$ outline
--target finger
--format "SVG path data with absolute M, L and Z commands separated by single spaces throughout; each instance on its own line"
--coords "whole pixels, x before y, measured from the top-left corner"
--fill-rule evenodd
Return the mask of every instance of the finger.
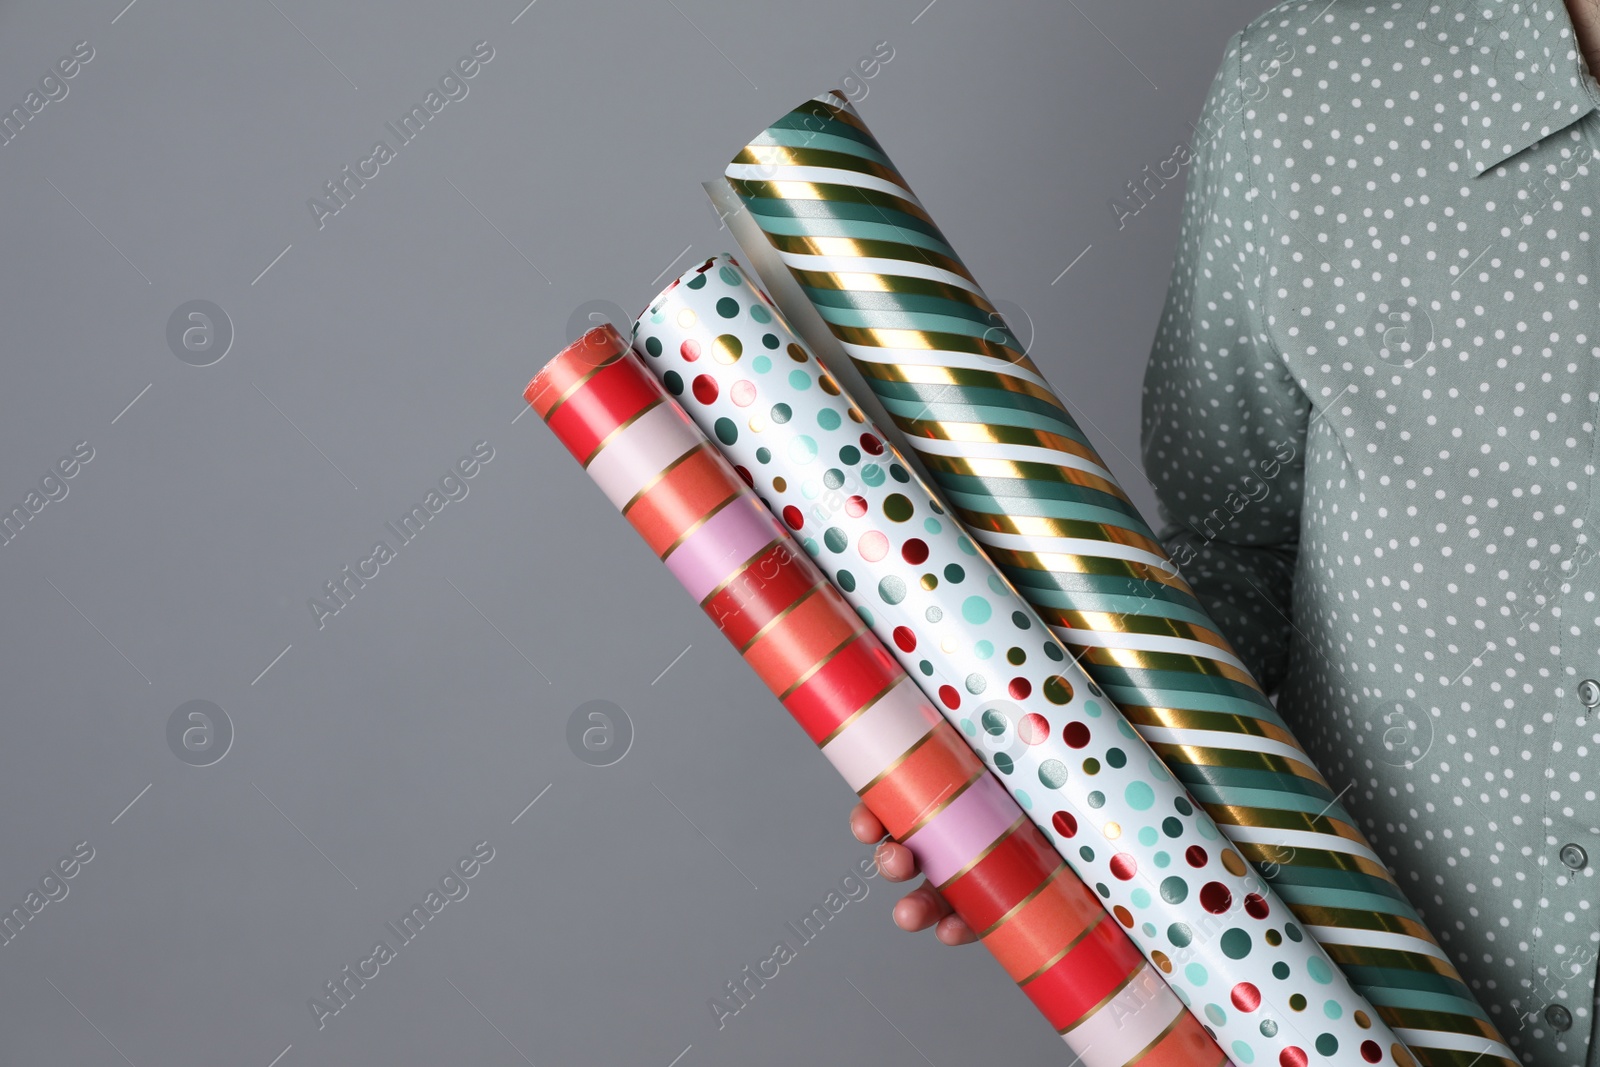
M 879 870 L 891 881 L 900 882 L 908 880 L 920 873 L 915 858 L 909 849 L 902 845 L 891 841 L 881 844 L 876 851 L 875 856 Z
M 880 841 L 886 836 L 886 829 L 878 819 L 870 811 L 864 803 L 859 803 L 850 811 L 849 822 L 853 836 L 862 843 L 872 843 Z
M 934 925 L 952 913 L 950 907 L 931 886 L 924 884 L 904 896 L 893 908 L 893 918 L 897 925 L 906 930 L 922 930 Z
M 935 927 L 935 935 L 941 943 L 952 946 L 974 943 L 977 939 L 976 935 L 964 920 L 957 915 L 951 914 L 939 920 Z

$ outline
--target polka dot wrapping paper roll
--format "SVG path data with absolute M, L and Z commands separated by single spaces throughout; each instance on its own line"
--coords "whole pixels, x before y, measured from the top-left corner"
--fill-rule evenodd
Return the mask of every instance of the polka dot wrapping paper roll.
M 913 678 L 993 769 L 1016 802 L 1239 1064 L 1413 1064 L 1405 1049 L 1286 907 L 1240 856 L 1146 744 L 790 328 L 780 312 L 728 256 L 693 267 L 658 297 L 635 325 L 635 351 L 791 532 Z
M 823 353 L 854 365 L 950 503 L 957 518 L 1247 858 L 1271 873 L 1271 884 L 1425 1067 L 1509 1067 L 1518 1061 L 1358 826 L 1196 597 L 1089 441 L 855 110 L 836 92 L 805 102 L 753 139 L 724 171 L 725 185 L 744 209 L 727 219 L 753 263 Z
M 1094 1067 L 1221 1067 L 1227 1058 L 987 770 L 700 431 L 641 364 L 617 330 L 607 325 L 590 331 L 546 365 L 525 389 L 528 401 L 893 836 L 911 849 L 930 878 L 942 884 L 948 900 L 1063 1038 L 1075 1061 Z

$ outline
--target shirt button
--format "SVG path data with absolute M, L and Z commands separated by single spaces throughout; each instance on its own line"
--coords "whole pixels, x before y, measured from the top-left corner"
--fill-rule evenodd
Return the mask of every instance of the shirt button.
M 1592 679 L 1585 679 L 1577 685 L 1577 695 L 1584 706 L 1591 709 L 1600 706 L 1600 683 Z
M 1544 1016 L 1551 1027 L 1560 1032 L 1568 1031 L 1572 1024 L 1572 1018 L 1570 1012 L 1564 1007 L 1558 1004 L 1552 1004 L 1545 1009 Z
M 1563 864 L 1573 871 L 1583 870 L 1586 866 L 1588 857 L 1585 849 L 1576 843 L 1568 843 L 1561 848 L 1559 855 Z

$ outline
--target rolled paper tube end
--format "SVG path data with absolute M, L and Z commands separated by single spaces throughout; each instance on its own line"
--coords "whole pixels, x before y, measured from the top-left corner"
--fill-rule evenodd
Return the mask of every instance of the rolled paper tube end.
M 611 324 L 607 323 L 590 329 L 555 356 L 530 380 L 523 393 L 524 399 L 545 420 L 554 407 L 598 368 L 629 351 L 629 344 Z

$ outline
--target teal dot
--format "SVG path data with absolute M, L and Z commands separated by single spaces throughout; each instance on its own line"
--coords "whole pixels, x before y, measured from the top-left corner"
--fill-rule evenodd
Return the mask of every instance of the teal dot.
M 962 616 L 968 622 L 974 625 L 981 625 L 988 622 L 992 614 L 992 608 L 988 601 L 982 596 L 969 596 L 962 603 Z
M 998 737 L 1004 734 L 1009 726 L 1009 719 L 999 711 L 991 709 L 982 713 L 981 720 L 985 731 L 992 736 Z
M 1086 845 L 1079 848 L 1079 853 L 1081 858 L 1086 862 L 1093 862 L 1095 853 L 1091 847 Z
M 1053 643 L 1047 642 L 1044 646 L 1044 651 L 1047 657 L 1053 661 L 1060 662 L 1064 660 L 1064 654 L 1060 647 Z
M 1159 851 L 1154 854 L 1153 861 L 1156 867 L 1163 869 L 1170 865 L 1171 859 L 1170 854 L 1165 851 Z
M 828 549 L 835 553 L 843 552 L 848 545 L 848 537 L 842 529 L 835 527 L 830 527 L 824 533 L 823 542 Z
M 1120 769 L 1126 765 L 1127 759 L 1126 754 L 1119 748 L 1111 748 L 1106 753 L 1105 760 L 1107 764 L 1116 769 Z
M 970 556 L 977 556 L 977 550 L 971 541 L 963 535 L 958 542 L 961 551 Z
M 1342 1007 L 1337 1000 L 1329 999 L 1324 1004 L 1323 1008 L 1325 1016 L 1331 1020 L 1336 1020 L 1342 1017 Z
M 1323 1033 L 1318 1035 L 1315 1041 L 1315 1046 L 1320 1055 L 1331 1057 L 1337 1052 L 1339 1045 L 1337 1038 L 1332 1033 Z
M 1101 714 L 1101 707 L 1096 701 L 1088 700 L 1083 704 L 1083 710 L 1086 715 L 1092 718 L 1098 718 Z
M 825 408 L 818 412 L 817 421 L 822 430 L 833 431 L 838 429 L 842 421 L 840 414 L 833 408 Z
M 684 384 L 680 375 L 675 371 L 669 370 L 663 376 L 664 383 L 668 391 L 674 396 L 681 396 L 684 388 Z
M 723 282 L 731 286 L 738 286 L 740 282 L 739 274 L 730 266 L 724 265 L 719 270 L 719 275 Z
M 758 355 L 752 361 L 751 366 L 755 373 L 760 374 L 766 374 L 771 370 L 772 362 L 770 358 L 764 355 Z
M 904 581 L 898 577 L 891 575 L 881 580 L 878 586 L 879 597 L 890 605 L 899 604 L 904 598 L 906 594 L 906 586 Z
M 1219 1026 L 1224 1025 L 1226 1018 L 1225 1013 L 1221 1007 L 1213 1002 L 1205 1006 L 1204 1013 L 1209 1020 L 1215 1025 Z
M 968 736 L 975 736 L 977 728 L 970 718 L 963 717 L 959 723 L 960 729 Z
M 771 321 L 771 314 L 763 305 L 756 303 L 751 306 L 750 312 L 752 319 L 759 323 L 765 324 Z
M 1170 876 L 1162 881 L 1159 888 L 1163 900 L 1170 904 L 1180 904 L 1187 898 L 1188 888 L 1186 881 L 1178 876 Z
M 1090 808 L 1098 809 L 1104 806 L 1105 798 L 1104 793 L 1099 791 L 1091 791 L 1086 798 L 1087 803 Z
M 790 441 L 788 449 L 790 459 L 797 464 L 803 465 L 809 463 L 817 457 L 817 445 L 814 439 L 805 435 L 798 435 Z
M 767 333 L 762 336 L 762 342 L 763 346 L 770 350 L 776 349 L 780 345 L 780 340 L 775 334 Z
M 877 487 L 883 484 L 885 477 L 883 470 L 877 464 L 869 463 L 861 468 L 861 477 L 864 483 L 870 487 Z
M 1133 890 L 1130 895 L 1130 900 L 1135 906 L 1141 910 L 1150 906 L 1152 902 L 1152 898 L 1149 892 L 1144 887 L 1140 887 Z
M 818 544 L 814 538 L 807 537 L 802 540 L 802 544 L 808 554 L 814 557 L 820 554 L 820 549 Z
M 1292 941 L 1297 943 L 1301 941 L 1303 936 L 1299 928 L 1293 923 L 1286 923 L 1284 933 Z
M 956 585 L 965 579 L 965 572 L 963 568 L 957 564 L 952 563 L 945 566 L 943 573 L 946 581 Z
M 1244 930 L 1240 928 L 1233 928 L 1224 932 L 1219 940 L 1220 947 L 1225 955 L 1231 959 L 1242 959 L 1249 955 L 1252 947 L 1252 941 L 1250 935 Z
M 860 460 L 860 452 L 855 446 L 845 445 L 839 449 L 839 458 L 841 462 L 848 466 L 852 466 Z
M 716 310 L 721 317 L 731 319 L 738 315 L 740 308 L 738 301 L 730 297 L 723 297 L 718 300 L 716 306 Z
M 889 469 L 891 477 L 896 481 L 902 483 L 907 483 L 909 480 L 909 475 L 907 471 L 897 463 L 892 463 Z
M 1009 775 L 1014 771 L 1014 762 L 1010 756 L 1003 752 L 994 754 L 993 761 L 995 766 L 1001 773 Z
M 802 370 L 796 369 L 790 372 L 788 379 L 790 387 L 797 391 L 805 391 L 811 386 L 811 376 Z
M 771 450 L 763 446 L 758 448 L 755 454 L 759 463 L 764 464 L 769 463 L 772 457 Z
M 1019 611 L 1012 612 L 1011 620 L 1013 624 L 1017 629 L 1027 631 L 1031 626 L 1031 621 L 1025 612 Z M 991 575 L 989 583 L 992 589 L 996 586 L 995 576 Z
M 930 661 L 924 659 L 919 662 L 918 666 L 920 671 L 926 676 L 931 676 L 933 673 L 933 667 Z
M 1174 799 L 1174 807 L 1182 816 L 1188 816 L 1193 814 L 1193 807 L 1185 797 L 1180 796 Z
M 838 489 L 843 486 L 845 479 L 844 473 L 840 470 L 836 468 L 830 468 L 823 474 L 823 484 L 829 489 Z
M 1278 961 L 1273 964 L 1272 969 L 1273 976 L 1279 980 L 1284 980 L 1288 978 L 1291 973 L 1291 969 L 1286 962 Z
M 924 528 L 927 533 L 931 535 L 938 535 L 942 530 L 942 525 L 937 519 L 930 517 L 924 520 Z
M 980 694 L 987 688 L 987 679 L 982 675 L 977 673 L 973 673 L 968 675 L 965 681 L 965 687 L 970 693 L 975 695 Z
M 1266 1037 L 1271 1038 L 1277 1035 L 1279 1028 L 1275 1020 L 1267 1019 L 1262 1021 L 1259 1028 L 1261 1034 Z
M 1108 886 L 1102 882 L 1097 882 L 1094 887 L 1099 894 L 1104 898 L 1110 898 L 1110 891 Z
M 1013 797 L 1025 811 L 1031 810 L 1033 806 L 1033 802 L 1029 794 L 1024 790 L 1018 788 L 1013 791 Z
M 1331 983 L 1333 979 L 1333 974 L 1328 964 L 1322 959 L 1318 957 L 1311 957 L 1307 962 L 1306 968 L 1309 975 L 1316 983 L 1325 985 Z
M 1175 817 L 1168 816 L 1162 821 L 1162 830 L 1168 837 L 1176 839 L 1182 835 L 1183 831 L 1183 823 Z
M 697 273 L 695 277 L 688 282 L 686 287 L 692 290 L 697 290 L 703 288 L 706 284 L 706 276 L 702 273 Z
M 735 443 L 738 437 L 738 427 L 730 418 L 720 417 L 714 424 L 714 432 L 719 441 L 726 445 L 731 445 Z
M 1154 938 L 1157 934 L 1157 929 L 1152 923 L 1146 922 L 1140 926 L 1147 938 Z
M 1128 784 L 1125 790 L 1125 801 L 1133 810 L 1144 811 L 1153 806 L 1155 798 L 1153 789 L 1146 783 L 1142 781 L 1136 781 Z M 1154 844 L 1155 836 L 1153 829 L 1146 827 L 1150 832 L 1150 844 Z M 1141 830 L 1141 843 L 1143 840 L 1143 835 Z
M 1173 946 L 1180 948 L 1188 947 L 1192 940 L 1192 929 L 1187 925 L 1181 922 L 1171 924 L 1168 928 L 1167 935 L 1168 939 Z
M 1247 1065 L 1253 1062 L 1255 1055 L 1254 1051 L 1248 1043 L 1242 1040 L 1236 1040 L 1231 1045 L 1234 1062 Z
M 1147 762 L 1147 770 L 1153 779 L 1163 782 L 1169 780 L 1170 774 L 1157 757 L 1151 757 Z
M 778 403 L 771 407 L 770 416 L 773 422 L 779 424 L 784 424 L 788 422 L 792 415 L 792 411 L 788 404 Z
M 991 658 L 994 653 L 994 645 L 990 642 L 986 640 L 979 640 L 974 647 L 974 652 L 980 659 L 985 660 Z
M 1049 789 L 1058 789 L 1065 784 L 1068 778 L 1068 770 L 1065 764 L 1058 760 L 1050 759 L 1042 762 L 1039 767 L 1038 776 L 1041 783 Z
M 1137 835 L 1137 839 L 1141 845 L 1147 848 L 1153 847 L 1157 842 L 1159 838 L 1156 830 L 1153 827 L 1145 826 L 1140 828 Z
M 653 357 L 659 357 L 663 349 L 661 341 L 655 335 L 651 335 L 646 338 L 646 348 L 649 355 Z
M 1196 986 L 1204 986 L 1208 980 L 1209 975 L 1205 967 L 1196 961 L 1185 968 L 1185 975 L 1191 985 Z

